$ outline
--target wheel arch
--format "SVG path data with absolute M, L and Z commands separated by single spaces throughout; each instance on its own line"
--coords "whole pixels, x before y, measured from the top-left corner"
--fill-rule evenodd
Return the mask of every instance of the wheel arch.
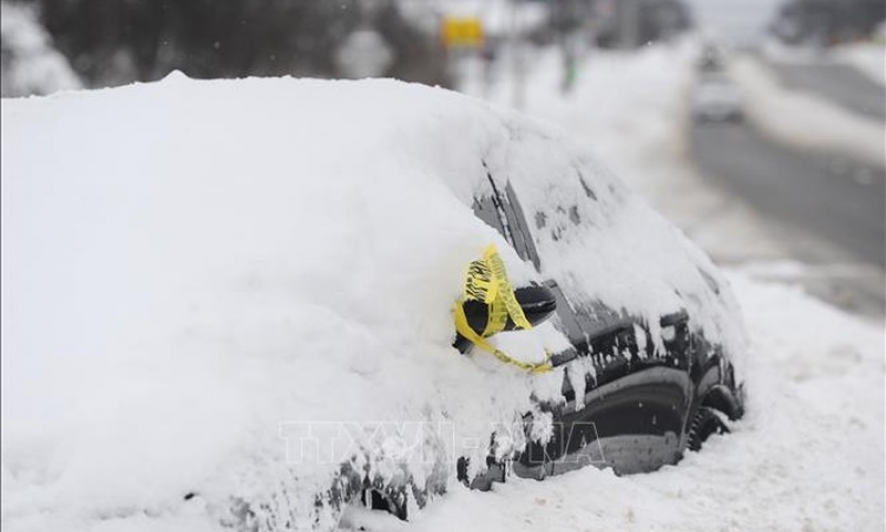
M 743 408 L 735 393 L 727 386 L 723 384 L 715 384 L 703 393 L 699 406 L 709 407 L 719 411 L 726 415 L 729 419 L 734 421 L 742 416 L 743 412 Z

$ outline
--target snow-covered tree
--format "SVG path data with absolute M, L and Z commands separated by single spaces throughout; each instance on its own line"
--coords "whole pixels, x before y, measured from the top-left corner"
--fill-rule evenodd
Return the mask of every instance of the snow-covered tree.
M 2 73 L 0 86 L 3 97 L 14 97 L 32 95 L 44 95 L 63 90 L 76 89 L 81 87 L 81 83 L 65 57 L 54 48 L 51 38 L 38 21 L 34 9 L 30 6 L 2 1 L 0 5 L 0 69 Z
M 439 46 L 437 36 L 402 14 L 401 3 L 395 0 L 335 0 L 178 0 L 167 2 L 150 0 L 30 0 L 40 5 L 43 24 L 88 86 L 109 86 L 160 79 L 175 69 L 195 78 L 226 78 L 254 76 L 338 77 L 349 74 L 341 69 L 339 52 L 355 32 L 376 32 L 391 53 L 391 58 L 381 75 L 434 84 L 447 84 L 446 58 Z

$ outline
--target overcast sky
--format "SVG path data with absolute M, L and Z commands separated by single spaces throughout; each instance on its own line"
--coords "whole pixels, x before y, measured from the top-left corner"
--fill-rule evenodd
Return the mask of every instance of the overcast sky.
M 708 29 L 724 39 L 739 43 L 745 43 L 758 37 L 770 21 L 775 10 L 785 0 L 686 0 L 693 9 L 699 26 Z

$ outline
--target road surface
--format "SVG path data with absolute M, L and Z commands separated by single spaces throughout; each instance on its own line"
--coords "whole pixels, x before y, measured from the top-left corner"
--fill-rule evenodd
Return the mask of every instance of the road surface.
M 694 128 L 693 143 L 696 162 L 705 175 L 715 179 L 763 213 L 805 231 L 812 231 L 827 239 L 860 261 L 883 267 L 886 263 L 886 229 L 883 224 L 886 219 L 886 177 L 883 169 L 835 155 L 806 152 L 775 144 L 747 124 L 699 124 Z
M 696 166 L 709 181 L 745 202 L 782 230 L 779 235 L 792 257 L 807 264 L 819 265 L 825 268 L 840 264 L 841 272 L 851 271 L 839 279 L 822 282 L 818 293 L 845 307 L 862 307 L 882 313 L 886 307 L 884 300 L 884 270 L 886 266 L 886 172 L 883 167 L 852 160 L 842 155 L 804 150 L 774 142 L 747 123 L 707 123 L 694 125 L 691 139 Z M 877 120 L 883 120 L 886 98 L 883 89 L 857 74 L 847 75 L 838 65 L 810 66 L 791 65 L 780 70 L 781 79 L 797 88 L 816 93 L 843 107 Z M 830 297 L 835 289 L 852 302 L 835 301 Z
M 771 68 L 781 83 L 790 88 L 815 94 L 857 114 L 881 121 L 886 120 L 886 92 L 883 87 L 848 65 L 833 63 L 781 63 L 775 64 L 770 62 Z

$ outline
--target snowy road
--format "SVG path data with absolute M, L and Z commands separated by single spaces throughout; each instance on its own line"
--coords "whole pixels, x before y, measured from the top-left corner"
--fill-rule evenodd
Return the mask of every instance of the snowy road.
M 818 62 L 816 63 L 772 63 L 772 68 L 781 82 L 793 89 L 813 92 L 855 113 L 882 120 L 886 117 L 886 90 L 851 66 L 840 64 Z
M 884 217 L 886 210 L 884 203 L 884 169 L 827 154 L 805 152 L 776 144 L 745 124 L 705 124 L 695 126 L 693 137 L 694 157 L 705 174 L 720 181 L 763 213 L 794 225 L 800 230 L 811 231 L 827 238 L 858 261 L 884 266 Z M 827 257 L 816 256 L 818 250 L 795 249 L 798 258 L 816 263 Z
M 731 72 L 749 95 L 745 108 L 747 120 L 740 124 L 693 124 L 689 129 L 692 158 L 705 181 L 740 199 L 759 214 L 790 257 L 818 270 L 816 274 L 803 280 L 810 291 L 841 307 L 881 317 L 885 309 L 883 294 L 886 230 L 883 223 L 886 218 L 886 174 L 882 165 L 886 152 L 881 140 L 884 103 L 883 87 L 850 66 L 826 62 L 778 62 L 773 60 L 752 75 L 751 64 L 746 60 Z M 761 83 L 767 74 L 772 79 Z

